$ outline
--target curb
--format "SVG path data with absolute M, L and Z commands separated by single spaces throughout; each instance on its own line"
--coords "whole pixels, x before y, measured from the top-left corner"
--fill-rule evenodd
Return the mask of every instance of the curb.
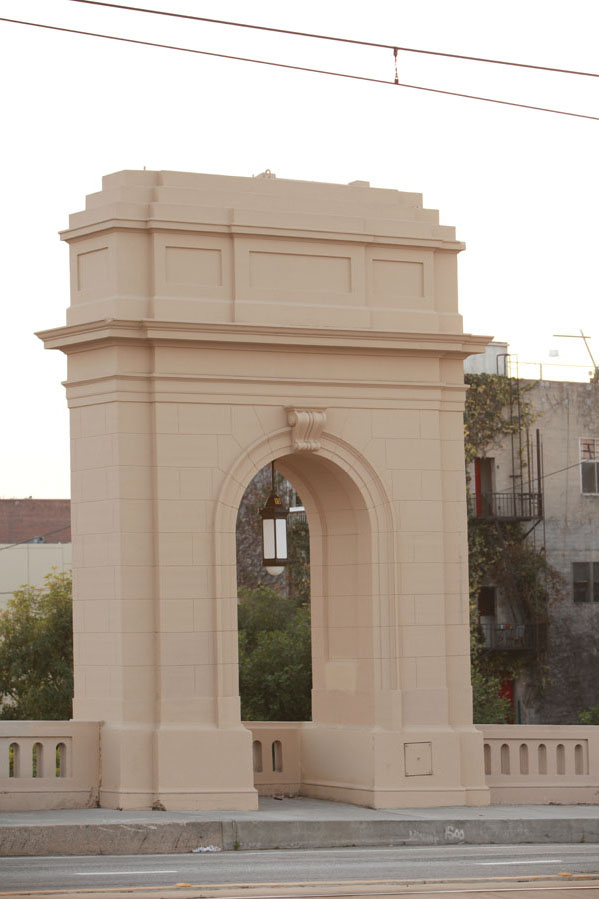
M 487 821 L 474 820 L 435 821 L 417 820 L 351 820 L 221 820 L 205 822 L 194 821 L 157 823 L 139 822 L 69 825 L 20 825 L 0 827 L 0 856 L 111 855 L 188 853 L 199 847 L 214 846 L 223 850 L 307 849 L 395 845 L 402 846 L 482 845 L 524 843 L 546 844 L 551 843 L 599 843 L 599 819 L 578 818 L 574 819 L 507 819 Z

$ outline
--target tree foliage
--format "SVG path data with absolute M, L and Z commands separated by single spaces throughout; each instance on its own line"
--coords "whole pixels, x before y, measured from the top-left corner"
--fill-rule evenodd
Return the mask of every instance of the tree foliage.
M 504 724 L 510 717 L 510 703 L 501 693 L 501 681 L 498 675 L 486 671 L 480 657 L 480 653 L 472 653 L 471 674 L 471 679 L 473 694 L 473 722 L 479 724 Z
M 543 550 L 525 538 L 521 525 L 515 525 L 512 531 L 510 540 L 502 544 L 502 550 L 492 567 L 492 578 L 502 589 L 515 619 L 519 616 L 526 623 L 548 625 L 550 618 L 550 605 L 563 597 L 563 579 L 560 573 L 549 564 Z
M 238 622 L 239 632 L 244 634 L 244 639 L 248 650 L 252 651 L 258 644 L 262 635 L 267 632 L 285 630 L 296 609 L 296 604 L 284 597 L 274 588 L 263 585 L 255 588 L 244 588 L 239 591 Z
M 489 581 L 499 587 L 515 619 L 528 623 L 548 624 L 551 604 L 562 598 L 563 578 L 555 568 L 549 564 L 543 550 L 527 539 L 521 524 L 517 522 L 501 523 L 490 521 L 470 520 L 468 529 L 470 604 L 475 608 L 480 588 Z
M 468 533 L 469 555 L 470 625 L 471 679 L 473 694 L 473 717 L 474 723 L 498 724 L 505 723 L 509 716 L 510 710 L 508 700 L 501 696 L 501 673 L 491 669 L 486 654 L 483 649 L 483 636 L 479 628 L 478 594 L 499 554 L 499 541 L 489 539 L 493 527 L 485 523 L 475 527 L 469 522 Z
M 580 713 L 579 718 L 581 724 L 586 725 L 599 725 L 599 705 L 594 705 L 596 706 L 591 706 Z
M 45 579 L 44 588 L 25 586 L 15 592 L 0 617 L 0 718 L 15 720 L 69 720 L 72 714 L 73 676 L 71 575 L 63 572 L 52 572 Z
M 292 720 L 309 720 L 311 716 L 311 654 L 310 611 L 308 606 L 283 597 L 274 589 L 267 587 L 241 590 L 238 612 L 239 640 L 239 676 L 242 719 L 247 720 L 277 721 Z

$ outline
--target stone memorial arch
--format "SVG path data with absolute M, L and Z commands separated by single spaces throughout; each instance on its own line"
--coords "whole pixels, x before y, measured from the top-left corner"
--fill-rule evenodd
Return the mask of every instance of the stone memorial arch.
M 251 733 L 239 720 L 235 527 L 240 498 L 254 474 L 273 459 L 298 490 L 307 510 L 311 540 L 313 721 L 302 729 L 302 794 L 378 807 L 487 804 L 481 734 L 472 726 L 463 440 L 463 358 L 483 349 L 487 339 L 463 334 L 457 307 L 456 257 L 463 246 L 416 194 L 371 188 L 366 182 L 337 185 L 276 179 L 270 172 L 252 179 L 169 172 L 127 171 L 109 175 L 63 234 L 71 253 L 71 301 L 66 326 L 41 333 L 46 346 L 68 354 L 67 395 L 71 414 L 75 661 L 74 719 L 101 721 L 101 806 L 122 808 L 255 809 Z

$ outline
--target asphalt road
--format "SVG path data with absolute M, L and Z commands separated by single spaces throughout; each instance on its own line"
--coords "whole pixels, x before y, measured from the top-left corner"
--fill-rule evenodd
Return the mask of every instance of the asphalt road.
M 193 885 L 317 882 L 406 880 L 411 879 L 452 879 L 550 875 L 565 872 L 580 874 L 599 873 L 599 845 L 545 845 L 351 848 L 327 850 L 245 851 L 176 855 L 100 856 L 0 858 L 0 891 L 39 890 L 81 890 L 141 886 L 162 887 L 184 882 Z

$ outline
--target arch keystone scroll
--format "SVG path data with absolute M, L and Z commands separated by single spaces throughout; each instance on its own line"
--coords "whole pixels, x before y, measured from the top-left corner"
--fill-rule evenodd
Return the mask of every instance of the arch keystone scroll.
M 309 409 L 287 408 L 287 415 L 288 423 L 292 430 L 292 443 L 294 452 L 307 451 L 313 452 L 320 449 L 320 436 L 326 424 L 326 409 Z

